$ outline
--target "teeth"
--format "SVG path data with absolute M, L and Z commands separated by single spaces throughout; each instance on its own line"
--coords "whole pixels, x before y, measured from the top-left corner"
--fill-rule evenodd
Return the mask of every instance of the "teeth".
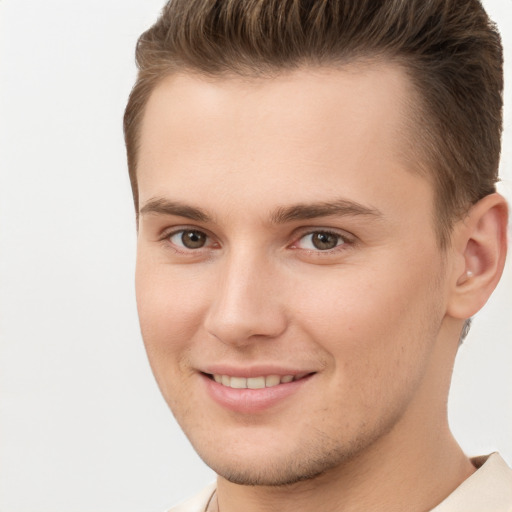
M 225 375 L 219 375 L 217 374 L 213 375 L 213 379 L 224 386 L 236 389 L 262 389 L 266 387 L 273 387 L 278 385 L 292 382 L 292 381 L 301 379 L 307 375 L 309 375 L 306 373 L 294 375 L 283 375 L 285 376 L 274 375 L 247 378 L 241 377 L 232 377 Z
M 247 387 L 250 389 L 261 389 L 266 387 L 266 382 L 264 377 L 257 377 L 255 378 L 248 378 L 247 381 Z
M 267 387 L 272 387 L 277 385 L 280 384 L 280 376 L 276 375 L 270 375 L 272 376 L 267 376 L 265 380 L 266 386 Z
M 242 389 L 247 388 L 247 380 L 246 378 L 232 377 L 230 379 L 230 387 L 237 389 Z

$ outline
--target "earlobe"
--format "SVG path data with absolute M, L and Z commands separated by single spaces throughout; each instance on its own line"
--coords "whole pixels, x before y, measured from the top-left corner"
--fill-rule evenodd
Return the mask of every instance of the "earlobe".
M 454 318 L 463 319 L 470 318 L 480 310 L 487 301 L 497 285 L 502 274 L 505 262 L 507 249 L 507 233 L 508 207 L 506 201 L 500 194 L 495 193 L 485 197 L 473 206 L 466 216 L 454 230 L 454 247 L 457 263 L 454 267 L 453 285 L 451 290 L 447 313 Z

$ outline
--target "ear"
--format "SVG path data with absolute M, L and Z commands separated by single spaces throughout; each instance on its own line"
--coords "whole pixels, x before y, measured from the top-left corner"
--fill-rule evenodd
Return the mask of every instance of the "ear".
M 495 193 L 485 197 L 473 206 L 465 218 L 455 225 L 452 238 L 452 249 L 454 253 L 454 261 L 450 283 L 451 287 L 447 311 L 448 316 L 459 319 L 466 319 L 471 317 L 483 307 L 499 282 L 505 263 L 507 248 L 507 232 L 508 210 L 507 201 L 499 194 Z

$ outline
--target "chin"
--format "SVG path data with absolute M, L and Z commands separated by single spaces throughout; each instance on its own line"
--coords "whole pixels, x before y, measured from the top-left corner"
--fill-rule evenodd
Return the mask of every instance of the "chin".
M 236 463 L 209 463 L 206 459 L 205 461 L 215 472 L 216 474 L 232 483 L 247 486 L 269 486 L 273 487 L 288 486 L 304 481 L 316 479 L 333 468 L 339 465 L 339 461 L 308 461 L 304 464 L 291 459 L 278 461 L 274 459 L 267 459 L 265 464 L 257 464 L 234 462 Z
M 219 451 L 195 449 L 204 462 L 218 475 L 224 479 L 235 484 L 249 486 L 269 486 L 274 487 L 291 485 L 301 482 L 316 479 L 336 469 L 341 468 L 369 444 L 367 439 L 358 439 L 348 445 L 335 445 L 332 439 L 310 439 L 308 441 L 296 443 L 293 449 L 289 449 L 285 452 L 269 446 L 262 450 L 262 443 L 256 443 L 242 452 L 235 449 Z

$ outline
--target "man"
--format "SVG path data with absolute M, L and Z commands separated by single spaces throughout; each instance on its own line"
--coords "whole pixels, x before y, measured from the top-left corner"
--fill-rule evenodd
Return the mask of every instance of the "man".
M 499 36 L 477 0 L 318 0 L 174 0 L 166 6 L 157 24 L 139 38 L 137 53 L 140 72 L 124 115 L 128 160 L 138 220 L 137 298 L 142 332 L 152 369 L 167 403 L 200 456 L 218 475 L 217 483 L 174 511 L 262 512 L 267 511 L 510 511 L 512 507 L 512 472 L 498 455 L 470 460 L 454 440 L 448 427 L 446 405 L 454 357 L 472 316 L 484 305 L 500 278 L 506 254 L 507 204 L 495 191 L 501 136 L 502 57 Z

